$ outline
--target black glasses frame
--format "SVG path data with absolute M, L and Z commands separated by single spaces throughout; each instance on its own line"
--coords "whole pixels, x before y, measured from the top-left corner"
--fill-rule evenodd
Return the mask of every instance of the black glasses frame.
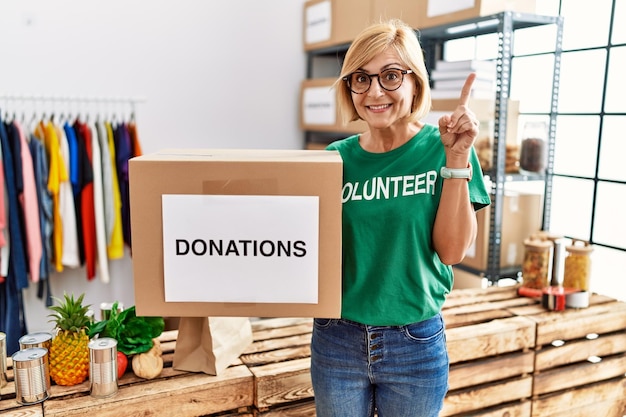
M 368 92 L 371 87 L 372 79 L 376 77 L 381 88 L 387 91 L 394 91 L 398 89 L 402 86 L 404 80 L 404 76 L 414 72 L 410 69 L 404 70 L 397 68 L 389 68 L 384 70 L 377 74 L 369 74 L 363 71 L 356 71 L 345 76 L 342 79 L 353 94 L 363 94 Z M 396 88 L 391 89 L 385 88 L 382 84 L 380 80 L 380 76 L 385 72 L 391 70 L 399 71 L 401 73 L 402 77 L 401 81 Z M 365 91 L 359 92 L 353 91 L 350 81 L 351 77 L 355 74 L 359 74 L 367 76 L 369 79 L 369 86 Z

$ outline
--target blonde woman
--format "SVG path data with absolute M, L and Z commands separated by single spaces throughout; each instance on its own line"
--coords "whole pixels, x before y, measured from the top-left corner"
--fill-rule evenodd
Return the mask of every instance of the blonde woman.
M 476 211 L 491 203 L 473 146 L 478 133 L 478 121 L 467 105 L 474 77 L 472 73 L 459 95 L 459 105 L 451 114 L 441 117 L 437 126 L 421 123 L 431 106 L 429 83 L 422 50 L 414 30 L 400 21 L 393 20 L 373 25 L 362 32 L 347 51 L 340 76 L 335 86 L 340 111 L 346 121 L 361 119 L 367 123 L 368 131 L 333 143 L 327 148 L 339 151 L 344 163 L 343 212 L 343 286 L 342 319 L 315 319 L 312 343 L 312 377 L 318 417 L 396 417 L 438 417 L 448 386 L 448 359 L 441 308 L 453 284 L 452 265 L 461 261 L 476 235 Z

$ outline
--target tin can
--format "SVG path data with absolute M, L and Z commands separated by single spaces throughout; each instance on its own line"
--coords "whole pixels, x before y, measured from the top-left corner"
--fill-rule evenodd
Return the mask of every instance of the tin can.
M 6 334 L 0 331 L 0 388 L 4 387 L 8 384 L 7 369 L 7 362 L 6 358 L 7 354 L 6 345 Z
M 51 384 L 49 375 L 48 350 L 44 348 L 35 347 L 18 351 L 12 355 L 13 363 L 15 388 L 16 396 L 16 400 L 19 404 L 26 405 L 42 402 L 48 398 Z
M 19 340 L 20 349 L 23 350 L 28 348 L 39 347 L 47 349 L 49 351 L 51 346 L 52 336 L 50 333 L 44 332 L 39 332 L 35 333 L 32 333 L 22 336 Z
M 90 369 L 89 373 L 90 379 L 90 395 L 97 398 L 105 398 L 113 395 L 118 391 L 117 378 L 117 340 L 105 337 L 103 338 L 94 339 L 89 342 L 90 358 Z
M 101 320 L 107 320 L 110 316 L 114 303 L 104 302 L 100 304 L 101 316 Z M 123 303 L 119 302 L 117 304 L 117 311 L 118 313 L 124 310 L 124 306 Z

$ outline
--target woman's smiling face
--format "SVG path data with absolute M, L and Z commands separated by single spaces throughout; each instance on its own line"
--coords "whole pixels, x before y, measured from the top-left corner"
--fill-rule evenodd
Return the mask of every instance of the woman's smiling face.
M 414 77 L 410 74 L 406 74 L 402 83 L 399 88 L 393 91 L 384 90 L 381 86 L 378 77 L 373 77 L 368 91 L 361 94 L 352 93 L 352 99 L 356 110 L 360 117 L 367 122 L 371 129 L 382 129 L 390 127 L 410 114 L 416 88 Z M 363 67 L 359 69 L 368 74 L 378 74 L 387 69 L 394 68 L 404 70 L 408 69 L 392 48 L 378 55 Z

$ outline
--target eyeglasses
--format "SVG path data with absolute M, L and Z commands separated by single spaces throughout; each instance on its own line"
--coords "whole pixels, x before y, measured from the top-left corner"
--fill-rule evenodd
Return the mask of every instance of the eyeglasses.
M 403 70 L 395 68 L 389 68 L 377 74 L 368 74 L 362 71 L 356 71 L 342 78 L 342 80 L 346 82 L 349 89 L 356 94 L 362 94 L 367 92 L 371 86 L 372 80 L 373 77 L 377 77 L 379 84 L 384 90 L 391 91 L 395 91 L 402 85 L 405 74 L 413 73 L 413 70 Z

